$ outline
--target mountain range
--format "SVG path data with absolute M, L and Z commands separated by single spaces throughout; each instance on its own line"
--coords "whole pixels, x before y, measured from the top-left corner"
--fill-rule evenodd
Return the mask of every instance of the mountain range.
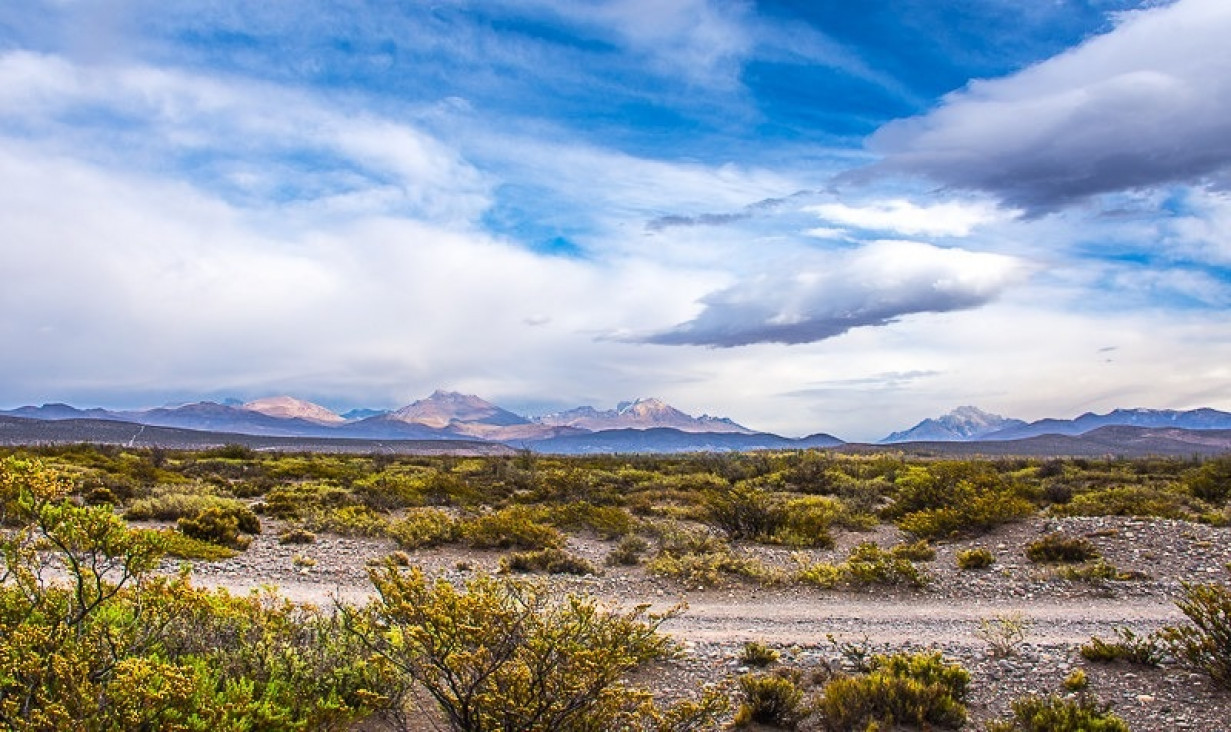
M 639 398 L 606 410 L 586 406 L 534 417 L 521 416 L 474 395 L 438 390 L 427 397 L 392 411 L 354 410 L 341 415 L 320 405 L 285 395 L 244 402 L 197 402 L 180 406 L 131 411 L 84 409 L 58 403 L 0 411 L 0 415 L 11 418 L 0 441 L 16 445 L 27 434 L 28 440 L 63 441 L 51 428 L 20 427 L 28 421 L 72 423 L 71 434 L 136 434 L 126 424 L 166 430 L 192 431 L 226 437 L 266 438 L 271 447 L 308 440 L 382 444 L 388 441 L 502 446 L 554 453 L 680 452 L 837 447 L 845 442 L 824 432 L 797 439 L 756 431 L 723 417 L 694 417 L 656 398 Z M 925 419 L 909 429 L 891 433 L 878 444 L 952 453 L 1091 454 L 1115 453 L 1119 441 L 1127 454 L 1154 449 L 1161 454 L 1183 454 L 1184 450 L 1207 453 L 1231 448 L 1231 413 L 1210 409 L 1187 410 L 1117 409 L 1105 414 L 1085 413 L 1073 419 L 1046 419 L 1030 422 L 996 415 L 965 405 L 939 417 Z M 175 444 L 200 441 L 176 432 Z
M 1050 418 L 1029 422 L 988 413 L 972 406 L 963 406 L 941 417 L 925 419 L 908 430 L 892 433 L 881 440 L 879 444 L 893 444 L 922 442 L 1011 441 L 1050 435 L 1080 436 L 1105 427 L 1135 427 L 1154 430 L 1171 429 L 1203 431 L 1231 429 L 1231 413 L 1205 408 L 1184 411 L 1144 409 L 1117 409 L 1105 414 L 1086 413 L 1069 420 Z
M 197 402 L 180 406 L 134 411 L 85 410 L 58 403 L 0 411 L 0 415 L 46 421 L 97 420 L 139 424 L 153 427 L 279 438 L 327 438 L 412 441 L 473 440 L 558 452 L 677 452 L 707 450 L 736 450 L 839 445 L 842 441 L 826 434 L 796 440 L 754 431 L 727 418 L 704 415 L 696 418 L 653 397 L 620 403 L 615 409 L 601 410 L 588 406 L 532 418 L 521 416 L 473 395 L 438 390 L 426 398 L 392 411 L 355 410 L 342 416 L 320 405 L 288 396 L 267 397 L 244 403 Z

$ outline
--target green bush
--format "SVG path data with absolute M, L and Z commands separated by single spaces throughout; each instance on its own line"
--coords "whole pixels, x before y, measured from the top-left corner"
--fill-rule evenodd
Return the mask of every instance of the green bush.
M 730 539 L 766 540 L 786 525 L 788 515 L 785 504 L 781 497 L 755 485 L 750 481 L 742 481 L 728 488 L 705 491 L 703 499 L 709 522 L 726 533 Z
M 878 729 L 879 725 L 906 724 L 924 728 L 935 727 L 954 729 L 961 727 L 966 721 L 965 701 L 971 674 L 956 663 L 945 663 L 940 652 L 911 654 L 875 655 L 870 662 L 871 669 L 867 674 L 834 677 L 823 686 L 814 708 L 821 727 L 830 732 L 846 732 L 853 730 Z
M 267 493 L 262 505 L 263 512 L 273 517 L 286 520 L 300 518 L 317 509 L 330 508 L 337 508 L 351 503 L 353 499 L 349 491 L 337 486 L 321 483 L 293 483 L 278 486 Z
M 778 661 L 780 656 L 779 652 L 761 643 L 754 641 L 746 642 L 739 657 L 740 664 L 761 668 L 772 664 Z
M 853 547 L 845 561 L 837 565 L 821 562 L 803 566 L 795 575 L 796 581 L 828 588 L 844 585 L 856 587 L 874 585 L 921 587 L 927 584 L 929 577 L 910 560 L 882 549 L 873 542 L 863 542 Z
M 1128 516 L 1184 519 L 1192 517 L 1195 513 L 1189 505 L 1189 497 L 1178 492 L 1150 486 L 1129 485 L 1106 488 L 1076 495 L 1066 505 L 1050 507 L 1050 512 L 1059 516 Z
M 1184 477 L 1184 482 L 1189 492 L 1195 497 L 1217 506 L 1223 506 L 1231 495 L 1231 458 L 1223 457 L 1210 460 Z
M 784 506 L 785 520 L 767 539 L 774 543 L 798 547 L 816 547 L 829 548 L 835 543 L 830 528 L 836 524 L 850 523 L 849 511 L 842 502 L 834 498 L 822 496 L 806 496 L 788 501 Z
M 924 538 L 912 543 L 902 543 L 893 547 L 890 552 L 894 557 L 914 561 L 930 561 L 935 559 L 936 553 L 935 548 Z
M 1074 563 L 1083 562 L 1097 558 L 1099 553 L 1092 543 L 1086 538 L 1068 536 L 1062 533 L 1054 532 L 1045 535 L 1027 545 L 1024 553 L 1032 562 L 1041 563 Z
M 1012 704 L 1013 715 L 1011 719 L 991 722 L 987 727 L 987 732 L 1130 732 L 1129 726 L 1120 718 L 1109 711 L 1108 707 L 1098 704 L 1086 695 L 1079 695 L 1075 700 L 1052 695 L 1045 698 L 1035 695 L 1030 695 L 1016 700 Z
M 146 532 L 168 556 L 181 559 L 205 561 L 219 561 L 232 558 L 238 555 L 237 551 L 231 548 L 207 541 L 196 539 L 171 529 L 152 530 L 144 529 L 136 529 L 135 531 Z
M 248 525 L 257 518 L 243 502 L 206 493 L 188 493 L 170 492 L 135 500 L 124 513 L 125 518 L 135 521 L 148 520 L 173 521 L 181 518 L 197 516 L 207 509 L 213 508 L 236 513 L 238 519 L 242 513 L 252 518 L 244 518 Z M 247 533 L 259 533 L 259 531 L 247 531 Z
M 586 530 L 592 531 L 604 539 L 611 539 L 626 536 L 634 530 L 635 524 L 631 515 L 622 508 L 615 506 L 597 506 L 585 501 L 553 505 L 543 507 L 541 520 L 557 527 L 573 531 Z
M 1031 515 L 1035 510 L 1034 505 L 1027 500 L 989 464 L 970 461 L 940 461 L 926 466 L 909 466 L 898 474 L 894 482 L 894 501 L 884 512 L 886 517 L 893 519 L 902 530 L 921 538 L 945 538 L 983 533 L 999 525 Z
M 383 567 L 368 570 L 379 596 L 351 619 L 352 632 L 396 670 L 423 688 L 436 704 L 448 725 L 459 732 L 490 730 L 645 729 L 690 730 L 712 725 L 722 706 L 717 693 L 710 693 L 700 702 L 664 712 L 655 708 L 649 692 L 624 682 L 628 673 L 647 663 L 674 654 L 672 642 L 656 631 L 664 616 L 646 616 L 644 607 L 625 612 L 607 611 L 583 596 L 554 597 L 537 585 L 476 575 L 459 588 L 443 580 L 429 582 L 420 571 Z
M 279 543 L 284 545 L 289 544 L 310 544 L 315 542 L 316 536 L 313 532 L 300 528 L 293 528 L 285 531 L 279 535 Z
M 240 520 L 234 513 L 215 507 L 206 509 L 194 517 L 186 517 L 178 520 L 177 527 L 181 533 L 191 538 L 216 544 L 220 546 L 243 550 L 247 548 L 251 540 L 240 536 Z
M 1190 625 L 1165 627 L 1159 635 L 1174 656 L 1189 667 L 1208 674 L 1216 683 L 1225 688 L 1231 688 L 1231 591 L 1221 584 L 1190 584 L 1184 583 L 1181 598 L 1176 601 L 1176 605 L 1190 621 Z
M 649 549 L 649 543 L 642 537 L 630 534 L 622 538 L 616 546 L 605 559 L 605 563 L 610 566 L 634 566 L 640 563 L 642 555 Z
M 360 645 L 340 633 L 334 616 L 276 601 L 272 596 L 235 598 L 223 591 L 206 591 L 190 586 L 186 572 L 177 577 L 152 577 L 163 547 L 176 540 L 164 532 L 130 529 L 109 508 L 82 508 L 66 502 L 62 484 L 37 464 L 0 463 L 0 505 L 17 528 L 0 535 L 8 576 L 0 588 L 0 717 L 6 730 L 255 729 L 313 730 L 346 728 L 376 711 L 390 708 L 399 689 L 397 678 L 385 676 Z M 48 559 L 64 568 L 69 582 L 43 584 L 39 572 Z M 215 507 L 201 513 L 208 518 L 236 518 Z
M 720 585 L 726 578 L 739 578 L 762 582 L 771 582 L 777 579 L 775 574 L 763 564 L 753 559 L 737 555 L 727 543 L 704 532 L 668 528 L 662 531 L 658 553 L 645 565 L 648 572 L 679 579 L 688 584 L 710 587 Z
M 402 519 L 392 523 L 386 531 L 403 549 L 412 550 L 427 547 L 434 547 L 454 541 L 459 537 L 460 524 L 443 511 L 433 508 L 409 509 Z
M 501 573 L 520 572 L 518 573 L 541 571 L 551 574 L 596 575 L 600 573 L 592 563 L 581 557 L 569 553 L 562 549 L 550 547 L 546 549 L 512 553 L 500 559 L 500 569 Z
M 1116 641 L 1106 641 L 1095 636 L 1080 648 L 1080 655 L 1087 660 L 1098 663 L 1110 663 L 1121 661 L 1155 668 L 1162 662 L 1163 652 L 1159 636 L 1153 633 L 1142 636 L 1125 627 L 1119 627 L 1114 630 L 1117 637 Z
M 1108 580 L 1117 581 L 1126 581 L 1140 579 L 1145 575 L 1139 573 L 1123 571 L 1101 558 L 1092 562 L 1077 566 L 1064 566 L 1057 569 L 1056 574 L 1061 578 L 1073 581 L 1092 582 L 1100 582 Z
M 955 553 L 955 559 L 958 567 L 963 570 L 972 570 L 985 568 L 991 566 L 995 561 L 995 556 L 991 551 L 985 548 L 971 548 L 973 549 L 960 550 Z
M 561 548 L 564 544 L 564 537 L 558 530 L 541 522 L 537 513 L 528 507 L 513 506 L 465 520 L 459 526 L 460 539 L 474 548 L 485 549 L 499 548 L 540 549 L 552 547 Z
M 346 505 L 334 508 L 314 508 L 306 511 L 302 520 L 306 528 L 318 532 L 327 532 L 342 536 L 375 537 L 385 535 L 389 528 L 389 522 L 386 517 L 363 505 Z
M 735 726 L 745 726 L 750 723 L 767 724 L 793 730 L 806 714 L 803 705 L 803 692 L 799 687 L 797 674 L 777 674 L 746 674 L 740 677 L 738 683 L 742 698 L 734 719 Z

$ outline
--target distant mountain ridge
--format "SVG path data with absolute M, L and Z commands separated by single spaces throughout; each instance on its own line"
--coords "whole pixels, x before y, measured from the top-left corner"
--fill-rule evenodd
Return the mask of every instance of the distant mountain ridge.
M 479 440 L 535 450 L 565 452 L 672 452 L 831 447 L 844 444 L 842 440 L 822 432 L 799 440 L 755 431 L 726 418 L 689 415 L 656 398 L 644 398 L 618 404 L 614 410 L 602 410 L 587 406 L 532 418 L 522 416 L 475 396 L 440 390 L 395 411 L 353 410 L 342 416 L 322 406 L 286 395 L 249 401 L 203 402 L 144 410 L 122 411 L 77 408 L 60 402 L 0 411 L 2 416 L 39 421 L 83 420 L 225 434 L 239 434 L 277 438 L 418 441 Z M 1001 452 L 995 443 L 1015 443 L 1021 450 L 1032 439 L 1037 451 L 1050 444 L 1061 454 L 1077 443 L 1055 442 L 1058 437 L 1083 437 L 1092 433 L 1115 436 L 1106 443 L 1108 449 L 1128 438 L 1128 428 L 1146 431 L 1125 449 L 1144 450 L 1146 445 L 1181 445 L 1202 442 L 1211 450 L 1221 443 L 1220 431 L 1231 431 L 1231 413 L 1208 408 L 1189 410 L 1118 409 L 1105 414 L 1086 413 L 1070 420 L 1044 419 L 1029 423 L 966 406 L 887 436 L 881 444 L 924 446 L 971 444 L 971 449 Z M 1080 444 L 1093 451 L 1103 442 L 1092 438 Z
M 565 411 L 535 417 L 533 421 L 540 424 L 561 427 L 573 427 L 591 431 L 626 429 L 647 429 L 667 427 L 694 433 L 726 433 L 755 434 L 755 431 L 741 425 L 728 418 L 712 417 L 708 415 L 693 417 L 656 398 L 644 398 L 629 402 L 621 402 L 612 410 L 598 410 L 591 406 L 585 406 Z
M 1131 409 L 1117 409 L 1102 415 L 1089 412 L 1071 420 L 1043 419 L 1021 426 L 1007 428 L 987 435 L 985 439 L 1004 440 L 1050 434 L 1081 435 L 1099 428 L 1116 426 L 1149 428 L 1153 429 L 1174 428 L 1193 430 L 1210 430 L 1231 429 L 1231 413 L 1205 408 L 1184 411 L 1135 408 Z
M 263 398 L 242 404 L 241 408 L 262 413 L 268 416 L 284 418 L 297 418 L 321 424 L 334 425 L 346 422 L 346 418 L 320 405 L 289 396 L 278 396 Z
M 217 433 L 247 434 L 252 436 L 426 441 L 475 440 L 532 447 L 545 441 L 612 431 L 654 432 L 656 438 L 677 444 L 707 445 L 706 435 L 762 435 L 729 419 L 709 416 L 693 417 L 657 399 L 649 398 L 620 403 L 615 410 L 600 411 L 587 406 L 554 415 L 555 419 L 528 419 L 474 395 L 440 390 L 394 411 L 353 410 L 342 416 L 318 404 L 287 396 L 268 397 L 243 403 L 229 399 L 228 403 L 204 402 L 134 411 L 82 410 L 62 403 L 0 411 L 0 415 L 47 421 L 93 419 Z M 646 451 L 659 451 L 642 439 L 623 437 L 623 444 L 646 444 Z
M 1231 429 L 1231 413 L 1205 408 L 1184 411 L 1138 408 L 1113 410 L 1105 414 L 1085 413 L 1073 419 L 1048 418 L 1030 422 L 993 415 L 973 407 L 960 407 L 947 415 L 937 418 L 924 420 L 908 430 L 893 433 L 881 440 L 881 444 L 915 443 L 924 442 L 1009 441 L 1053 435 L 1079 436 L 1107 427 L 1135 427 L 1153 430 L 1176 429 L 1195 431 Z
M 1009 429 L 1027 426 L 1026 422 L 989 413 L 972 406 L 962 406 L 941 417 L 926 419 L 906 431 L 895 432 L 880 440 L 881 444 L 924 441 L 965 441 L 981 439 L 990 434 Z

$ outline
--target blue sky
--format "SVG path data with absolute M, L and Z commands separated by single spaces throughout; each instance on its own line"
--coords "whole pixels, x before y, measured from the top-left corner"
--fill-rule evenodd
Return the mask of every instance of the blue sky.
M 526 414 L 647 396 L 785 434 L 827 433 L 868 440 L 967 403 L 1023 420 L 1127 407 L 1231 409 L 1231 318 L 1231 6 L 1221 0 L 903 0 L 764 2 L 713 0 L 265 3 L 38 0 L 0 5 L 0 335 L 0 406 L 65 400 L 82 406 L 139 407 L 193 399 L 291 394 L 337 408 L 399 406 L 441 387 L 475 393 Z

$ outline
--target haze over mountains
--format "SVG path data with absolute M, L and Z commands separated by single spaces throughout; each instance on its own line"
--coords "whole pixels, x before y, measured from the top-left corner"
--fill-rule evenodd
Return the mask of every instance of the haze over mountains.
M 353 410 L 342 415 L 317 404 L 285 395 L 245 402 L 202 402 L 138 411 L 79 409 L 62 403 L 0 411 L 1 415 L 21 420 L 130 423 L 152 427 L 271 438 L 339 439 L 373 441 L 467 441 L 472 444 L 492 443 L 558 453 L 714 451 L 835 447 L 846 443 L 824 432 L 795 439 L 753 430 L 728 418 L 705 415 L 694 417 L 655 398 L 636 399 L 606 410 L 586 406 L 534 417 L 520 415 L 473 395 L 438 390 L 427 397 L 393 411 Z M 1087 413 L 1073 419 L 1044 419 L 1032 422 L 992 414 L 971 406 L 962 406 L 945 415 L 924 420 L 908 429 L 891 433 L 879 443 L 943 451 L 1040 454 L 1104 454 L 1118 449 L 1180 454 L 1191 446 L 1196 453 L 1231 449 L 1231 413 L 1210 409 L 1187 410 L 1118 409 L 1103 415 Z M 22 431 L 13 426 L 10 437 Z
M 1047 418 L 1028 423 L 1024 421 L 988 413 L 971 406 L 964 406 L 938 418 L 925 419 L 910 429 L 892 433 L 881 440 L 880 445 L 914 442 L 1006 441 L 1049 435 L 1077 436 L 1085 434 L 1103 427 L 1136 427 L 1150 429 L 1216 430 L 1231 429 L 1231 413 L 1205 408 L 1186 411 L 1143 409 L 1117 409 L 1103 415 L 1087 413 L 1070 420 Z

